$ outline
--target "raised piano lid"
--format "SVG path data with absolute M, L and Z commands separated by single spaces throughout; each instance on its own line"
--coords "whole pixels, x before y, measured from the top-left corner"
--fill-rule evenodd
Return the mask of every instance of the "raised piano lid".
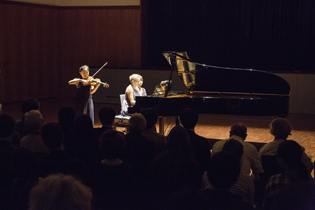
M 289 96 L 290 92 L 290 87 L 287 81 L 277 75 L 267 72 L 258 70 L 223 67 L 214 66 L 202 64 L 190 61 L 187 52 L 163 52 L 164 56 L 173 68 L 173 70 L 177 72 L 190 92 L 190 94 L 200 94 L 204 95 L 211 94 L 227 94 L 270 95 Z

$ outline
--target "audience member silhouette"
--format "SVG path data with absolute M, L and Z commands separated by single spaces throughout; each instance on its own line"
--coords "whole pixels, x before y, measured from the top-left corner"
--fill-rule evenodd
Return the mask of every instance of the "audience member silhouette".
M 115 118 L 115 114 L 116 116 L 114 109 L 111 107 L 104 107 L 102 108 L 101 108 L 98 114 L 100 121 L 102 125 L 102 127 L 98 128 L 94 128 L 95 130 L 97 139 L 99 139 L 104 132 L 108 130 L 112 130 L 114 128 L 112 128 Z
M 68 175 L 59 174 L 55 174 L 39 180 L 37 184 L 33 187 L 30 193 L 29 210 L 42 210 L 46 209 L 53 210 L 92 210 L 92 203 L 91 205 L 92 198 L 92 194 L 91 189 L 83 184 L 72 176 Z
M 20 147 L 27 148 L 34 152 L 35 153 L 43 154 L 47 154 L 49 153 L 49 149 L 47 147 L 44 143 L 41 137 L 41 130 L 44 120 L 39 110 L 32 110 L 24 114 L 24 122 L 27 129 L 29 133 L 21 139 Z
M 310 174 L 308 172 L 306 167 L 301 160 L 303 153 L 301 146 L 296 142 L 292 140 L 286 140 L 279 144 L 277 153 L 276 155 L 278 159 L 279 164 L 284 170 L 284 172 L 280 174 L 274 175 L 270 178 L 266 186 L 264 196 L 263 205 L 264 209 L 268 210 L 272 204 L 276 195 L 284 189 L 285 189 L 294 183 L 304 182 L 308 182 L 311 178 Z
M 63 107 L 61 107 L 58 112 L 58 122 L 63 131 L 64 139 L 64 146 L 67 147 L 68 147 L 68 143 L 71 142 L 72 139 L 74 134 L 74 130 L 75 114 L 75 110 L 73 107 L 65 106 Z
M 91 204 L 92 197 L 91 190 L 75 179 L 91 186 L 95 195 L 96 209 L 221 209 L 252 209 L 253 191 L 253 180 L 248 171 L 252 170 L 256 179 L 262 171 L 257 149 L 245 140 L 247 136 L 247 127 L 241 124 L 234 124 L 231 128 L 229 139 L 217 142 L 213 147 L 213 154 L 209 161 L 210 151 L 207 139 L 196 134 L 195 127 L 198 122 L 198 113 L 191 109 L 185 109 L 179 114 L 182 126 L 175 126 L 167 137 L 157 133 L 154 128 L 158 117 L 154 109 L 146 109 L 130 118 L 130 132 L 124 137 L 122 133 L 111 129 L 116 112 L 110 107 L 103 107 L 98 114 L 103 127 L 94 129 L 89 117 L 82 115 L 75 119 L 72 107 L 62 107 L 58 113 L 58 123 L 48 123 L 42 127 L 41 133 L 42 118 L 39 114 L 40 103 L 35 98 L 27 98 L 22 105 L 23 117 L 17 122 L 8 114 L 0 114 L 0 209 L 27 209 L 29 203 L 29 209 L 44 209 L 47 204 L 53 209 L 92 209 Z M 266 187 L 264 198 L 265 209 L 311 209 L 315 207 L 312 197 L 315 191 L 315 183 L 310 177 L 310 171 L 314 168 L 311 159 L 304 153 L 305 149 L 295 142 L 287 139 L 291 132 L 291 125 L 286 119 L 278 118 L 271 122 L 270 133 L 276 138 L 260 150 L 259 154 L 277 157 L 280 166 L 284 169 L 283 173 L 272 176 Z M 40 144 L 32 144 L 40 138 L 49 153 L 39 160 L 34 152 L 39 152 Z M 14 141 L 15 137 L 14 130 L 18 131 L 23 138 L 22 142 Z M 32 185 L 39 182 L 27 197 Z M 200 171 L 207 171 L 200 177 Z M 200 189 L 202 177 L 203 190 Z M 33 143 L 26 147 L 26 142 Z M 70 194 L 70 189 L 75 193 Z
M 1 209 L 10 209 L 10 189 L 12 181 L 14 178 L 15 172 L 14 174 L 13 159 L 13 155 L 16 148 L 12 143 L 11 141 L 14 134 L 15 122 L 14 118 L 10 115 L 4 113 L 0 115 L 0 204 L 3 208 Z
M 248 203 L 243 201 L 242 197 L 238 195 L 234 195 L 229 191 L 237 181 L 241 172 L 241 163 L 239 158 L 235 158 L 235 155 L 232 154 L 225 151 L 220 152 L 216 153 L 211 157 L 208 169 L 207 170 L 207 177 L 209 181 L 212 185 L 214 189 L 208 189 L 203 192 L 207 203 L 208 209 L 224 210 L 233 209 L 253 209 L 252 205 Z
M 88 183 L 90 178 L 90 174 L 87 167 L 84 162 L 74 157 L 67 155 L 64 150 L 63 141 L 63 133 L 61 128 L 58 123 L 48 123 L 44 125 L 43 124 L 41 137 L 46 145 L 50 150 L 50 154 L 45 157 L 42 162 L 39 166 L 39 173 L 40 177 L 45 177 L 51 174 L 55 174 L 60 173 L 73 175 L 85 183 Z
M 156 132 L 156 130 L 155 126 L 157 122 L 158 118 L 158 115 L 154 108 L 149 108 L 141 111 L 141 113 L 145 118 L 147 123 L 146 126 L 145 130 L 142 133 L 143 136 L 149 140 L 154 143 L 157 153 L 158 153 L 165 150 L 166 148 L 166 137 L 162 134 Z
M 278 195 L 276 196 L 273 204 L 270 209 L 273 210 L 311 210 L 315 209 L 315 201 L 314 197 L 315 193 L 315 182 L 313 178 L 312 180 L 311 180 L 307 182 L 299 182 L 292 184 L 287 188 L 280 191 Z
M 91 168 L 92 170 L 94 162 L 101 159 L 100 154 L 99 147 L 99 143 L 94 130 L 91 118 L 87 115 L 80 115 L 76 117 L 74 128 L 74 134 L 72 140 L 68 144 L 68 145 L 65 149 L 66 153 L 83 161 L 84 161 L 91 171 Z
M 263 170 L 261 162 L 259 156 L 259 154 L 256 148 L 253 144 L 246 142 L 245 141 L 245 140 L 247 136 L 247 127 L 241 123 L 237 123 L 231 126 L 230 134 L 230 138 L 228 140 L 230 139 L 234 139 L 242 143 L 243 147 L 243 154 L 241 168 L 242 173 L 245 173 L 250 174 L 252 170 L 253 177 L 254 175 L 255 180 L 259 180 L 260 173 L 263 173 Z M 221 141 L 217 141 L 213 146 L 212 151 L 212 155 L 220 151 L 222 151 L 224 145 L 227 140 L 222 140 Z
M 167 138 L 167 150 L 160 153 L 152 163 L 152 187 L 151 185 L 152 192 L 152 196 L 151 200 L 153 205 L 161 209 L 165 209 L 168 200 L 170 196 L 176 193 L 180 193 L 185 190 L 199 188 L 200 190 L 201 177 L 199 173 L 199 168 L 197 163 L 194 159 L 190 143 L 189 137 L 186 130 L 182 127 L 178 125 L 172 128 Z
M 37 99 L 33 98 L 26 98 L 22 103 L 21 110 L 23 115 L 22 115 L 21 119 L 16 122 L 16 126 L 15 129 L 20 135 L 20 139 L 29 133 L 26 127 L 25 128 L 24 118 L 24 114 L 32 110 L 39 110 L 40 108 L 40 103 Z
M 271 122 L 270 127 L 270 133 L 274 136 L 274 140 L 273 141 L 268 143 L 262 147 L 259 151 L 260 157 L 262 158 L 265 156 L 274 156 L 278 149 L 279 144 L 281 144 L 284 140 L 285 142 L 290 134 L 291 136 L 291 125 L 289 121 L 287 119 L 283 118 L 276 118 Z M 305 150 L 302 146 L 303 153 L 302 157 L 302 161 L 305 165 L 307 168 L 310 174 L 314 167 L 312 160 L 305 154 Z
M 149 177 L 149 170 L 152 162 L 156 156 L 156 152 L 154 143 L 147 139 L 143 136 L 141 134 L 144 130 L 146 126 L 146 121 L 142 114 L 137 113 L 137 114 L 132 115 L 129 121 L 129 133 L 125 135 L 126 147 L 123 160 L 133 165 L 137 173 L 138 181 L 137 185 L 141 188 L 146 187 Z
M 255 194 L 254 186 L 254 182 L 252 178 L 248 174 L 240 172 L 235 182 L 228 190 L 234 195 L 241 196 L 244 201 L 247 202 L 252 205 L 254 204 L 254 192 Z M 243 152 L 243 145 L 238 141 L 234 139 L 230 139 L 225 143 L 222 151 L 230 154 L 233 155 L 236 160 L 240 163 L 242 158 Z M 215 189 L 212 184 L 213 183 L 209 182 L 208 176 L 208 172 L 206 171 L 203 175 L 202 181 L 203 187 L 203 189 Z M 238 163 L 237 166 L 239 165 Z
M 104 132 L 100 139 L 100 148 L 102 152 L 102 160 L 96 162 L 94 169 L 92 173 L 92 183 L 93 195 L 96 208 L 101 209 L 110 209 L 114 210 L 119 209 L 132 209 L 131 196 L 134 192 L 136 181 L 136 176 L 134 168 L 130 165 L 122 160 L 121 158 L 125 145 L 124 134 L 115 130 L 111 129 Z
M 29 201 L 28 196 L 30 191 L 33 186 L 38 180 L 38 162 L 36 157 L 34 153 L 29 149 L 20 147 L 16 149 L 13 155 L 13 165 L 15 170 L 16 176 L 12 183 L 11 188 L 11 192 L 10 194 L 12 206 L 12 210 L 23 210 L 28 209 L 28 205 Z
M 211 154 L 210 151 L 210 147 L 207 139 L 195 133 L 195 126 L 196 126 L 198 122 L 199 116 L 196 110 L 188 108 L 180 112 L 180 121 L 183 126 L 186 130 L 189 136 L 192 149 L 194 157 L 198 164 L 199 164 L 201 176 L 206 169 L 208 165 Z

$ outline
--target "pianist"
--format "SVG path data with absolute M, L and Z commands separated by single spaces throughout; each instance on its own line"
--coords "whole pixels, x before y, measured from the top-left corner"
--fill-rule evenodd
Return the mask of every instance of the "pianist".
M 137 96 L 147 96 L 145 88 L 142 87 L 143 83 L 143 78 L 141 75 L 137 74 L 133 74 L 129 77 L 130 85 L 126 88 L 125 93 L 125 98 L 123 102 L 122 107 L 121 114 L 123 115 L 127 115 L 128 113 L 128 108 L 130 109 L 131 107 L 135 105 Z

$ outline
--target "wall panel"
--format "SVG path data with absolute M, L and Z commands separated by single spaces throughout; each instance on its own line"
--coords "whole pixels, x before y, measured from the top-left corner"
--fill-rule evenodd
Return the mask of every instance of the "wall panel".
M 21 101 L 28 97 L 44 98 L 53 97 L 57 97 L 59 93 L 59 89 L 58 85 L 54 86 L 49 85 L 52 79 L 58 79 L 58 73 L 53 70 L 57 69 L 59 57 L 58 52 L 58 33 L 59 25 L 57 19 L 58 10 L 46 7 L 36 7 L 28 5 L 22 5 L 0 4 L 0 11 L 4 13 L 2 26 L 4 32 L 0 51 L 1 55 L 0 66 L 4 73 L 1 76 L 2 90 L 0 93 L 1 102 Z
M 64 97 L 73 96 L 73 87 L 68 87 L 67 82 L 70 78 L 79 77 L 78 69 L 81 65 L 86 64 L 92 67 L 101 67 L 106 61 L 109 64 L 103 70 L 109 67 L 120 68 L 139 68 L 141 65 L 141 22 L 140 7 L 103 7 L 99 8 L 80 8 L 62 9 L 61 14 L 62 21 L 60 32 L 61 36 L 60 38 L 61 42 L 60 47 L 61 67 L 64 79 L 61 84 L 65 84 L 63 91 Z
M 0 8 L 1 17 L 0 22 L 2 29 L 0 36 L 0 102 L 6 102 L 21 101 L 28 97 L 44 98 L 63 97 L 75 97 L 75 88 L 68 85 L 68 81 L 75 77 L 79 77 L 78 70 L 79 66 L 86 64 L 92 67 L 100 67 L 108 60 L 108 66 L 115 68 L 133 68 L 141 66 L 141 18 L 139 6 L 125 7 L 75 7 L 65 8 L 16 3 L 1 3 Z

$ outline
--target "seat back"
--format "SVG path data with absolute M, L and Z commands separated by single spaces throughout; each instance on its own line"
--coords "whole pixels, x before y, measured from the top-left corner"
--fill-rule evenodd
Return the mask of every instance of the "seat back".
M 123 104 L 123 103 L 125 99 L 125 94 L 120 94 L 120 99 L 121 109 Z
M 129 126 L 129 122 L 130 116 L 128 115 L 124 115 L 120 114 L 115 116 L 115 120 L 113 126 L 117 131 L 117 127 L 123 128 L 126 129 L 122 132 L 128 133 Z M 120 97 L 121 109 L 122 111 L 124 101 L 125 99 L 125 94 L 120 94 Z

